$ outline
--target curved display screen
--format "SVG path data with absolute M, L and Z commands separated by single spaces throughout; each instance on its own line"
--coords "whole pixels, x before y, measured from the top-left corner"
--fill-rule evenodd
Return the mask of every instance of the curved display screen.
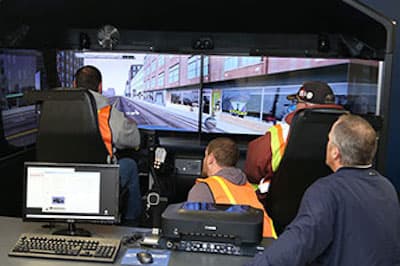
M 262 135 L 275 123 L 282 120 L 290 111 L 291 102 L 285 98 L 288 94 L 295 94 L 305 80 L 322 80 L 330 84 L 336 95 L 336 103 L 357 114 L 375 113 L 377 97 L 378 61 L 339 59 L 305 58 L 286 58 L 259 56 L 237 56 L 197 55 L 121 53 L 104 52 L 60 51 L 58 55 L 58 67 L 61 86 L 71 87 L 74 71 L 82 65 L 94 65 L 103 73 L 103 94 L 129 117 L 135 120 L 142 129 L 193 132 Z

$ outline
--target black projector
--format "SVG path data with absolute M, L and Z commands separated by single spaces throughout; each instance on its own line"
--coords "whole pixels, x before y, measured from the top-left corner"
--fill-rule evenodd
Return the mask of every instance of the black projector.
M 161 216 L 161 245 L 166 248 L 178 250 L 204 252 L 237 255 L 254 255 L 257 250 L 257 245 L 262 241 L 263 219 L 263 211 L 247 205 L 237 205 L 206 203 L 192 202 L 183 202 L 185 203 L 172 204 L 168 206 Z

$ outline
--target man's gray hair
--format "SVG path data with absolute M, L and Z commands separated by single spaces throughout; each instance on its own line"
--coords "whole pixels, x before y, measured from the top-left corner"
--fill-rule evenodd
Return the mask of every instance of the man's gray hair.
M 367 121 L 359 116 L 350 114 L 346 114 L 339 117 L 339 118 L 332 129 L 331 142 L 339 149 L 341 156 L 341 162 L 344 166 L 357 165 L 367 165 L 372 163 L 377 149 L 377 136 L 375 131 Z

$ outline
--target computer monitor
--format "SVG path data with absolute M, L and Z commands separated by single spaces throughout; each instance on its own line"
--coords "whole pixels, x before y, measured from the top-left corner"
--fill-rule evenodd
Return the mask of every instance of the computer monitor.
M 54 234 L 91 236 L 87 230 L 76 228 L 75 223 L 90 223 L 113 224 L 119 222 L 119 165 L 97 164 L 59 163 L 35 162 L 25 162 L 24 167 L 25 172 L 23 186 L 23 221 L 61 222 L 68 223 L 67 229 L 54 232 Z

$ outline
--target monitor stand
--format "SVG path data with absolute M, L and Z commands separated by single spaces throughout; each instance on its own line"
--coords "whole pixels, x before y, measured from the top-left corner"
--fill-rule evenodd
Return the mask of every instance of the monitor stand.
M 55 231 L 56 232 L 53 232 L 54 235 L 58 235 L 77 236 L 83 236 L 90 237 L 91 235 L 91 233 L 87 230 L 80 228 L 76 228 L 76 226 L 75 222 L 68 222 L 68 228 Z

